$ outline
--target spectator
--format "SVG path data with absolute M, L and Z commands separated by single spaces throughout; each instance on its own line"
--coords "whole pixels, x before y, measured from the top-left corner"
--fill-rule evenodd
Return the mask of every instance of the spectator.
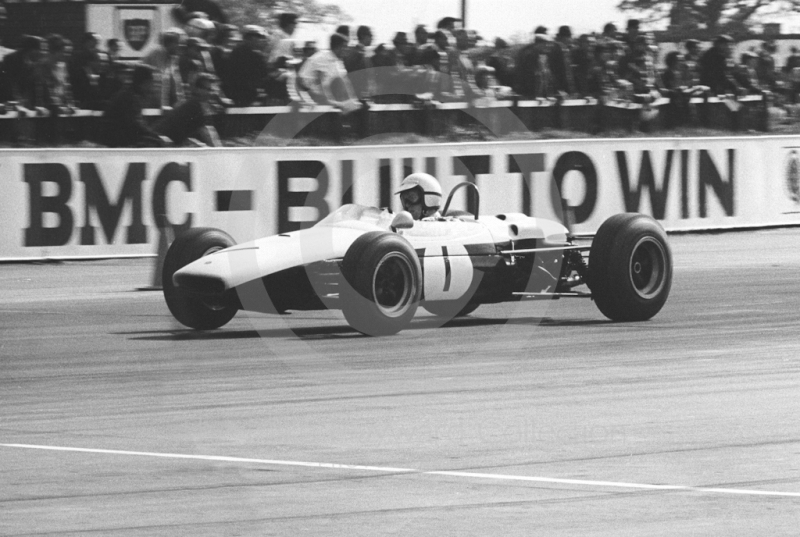
M 798 92 L 800 92 L 800 52 L 797 47 L 792 46 L 790 50 L 791 54 L 787 59 L 783 69 L 784 76 L 786 81 L 785 83 L 788 93 L 789 102 L 796 103 L 797 101 Z
M 424 25 L 417 25 L 414 31 L 415 43 L 410 48 L 408 55 L 408 65 L 423 65 L 422 57 L 424 50 L 430 46 L 429 41 L 430 37 L 428 32 Z
M 172 107 L 185 99 L 184 88 L 184 82 L 181 76 L 179 64 L 181 48 L 185 42 L 186 38 L 185 32 L 179 28 L 172 28 L 161 34 L 161 45 L 156 47 L 142 59 L 143 63 L 155 68 L 155 79 L 152 85 L 153 93 L 149 101 L 148 105 L 163 108 Z
M 601 35 L 597 39 L 598 44 L 609 45 L 607 44 L 618 42 L 619 38 L 616 25 L 610 22 L 605 24 Z
M 496 79 L 499 85 L 507 87 L 513 87 L 514 83 L 513 74 L 513 63 L 510 54 L 510 49 L 506 41 L 499 37 L 495 39 L 494 50 L 486 62 L 488 66 L 494 69 Z
M 471 41 L 468 30 L 458 29 L 454 31 L 456 42 L 455 58 L 456 66 L 451 75 L 458 78 L 465 98 L 469 101 L 485 96 L 484 91 L 478 87 L 476 79 L 476 70 L 467 52 L 471 47 Z
M 576 94 L 575 85 L 572 56 L 572 34 L 569 26 L 561 26 L 558 32 L 550 54 L 549 61 L 553 77 L 554 88 L 562 97 L 566 97 Z
M 632 51 L 635 47 L 637 39 L 640 37 L 640 21 L 636 19 L 628 19 L 626 26 L 626 33 L 621 37 L 621 41 L 626 45 L 628 52 Z
M 408 66 L 406 62 L 411 61 L 407 54 L 413 47 L 408 42 L 406 32 L 398 32 L 393 39 L 394 49 L 389 48 L 382 44 L 376 47 L 372 60 L 374 70 L 376 87 L 373 100 L 380 103 L 409 103 L 413 101 L 415 70 Z
M 737 83 L 743 90 L 749 94 L 762 94 L 763 90 L 760 86 L 756 67 L 758 60 L 758 56 L 752 52 L 746 51 L 740 56 L 740 64 L 735 68 L 734 77 Z
M 692 89 L 686 76 L 686 71 L 682 54 L 678 51 L 671 51 L 666 56 L 665 61 L 666 67 L 661 77 L 664 95 L 669 98 L 670 103 L 666 106 L 664 117 L 666 127 L 670 128 L 681 125 L 685 125 L 688 121 L 690 108 L 690 98 Z
M 588 88 L 591 96 L 595 97 L 602 104 L 610 101 L 624 99 L 629 97 L 630 89 L 630 83 L 619 78 L 618 74 L 617 63 L 614 58 L 614 45 L 609 43 L 598 43 L 595 48 L 595 64 L 589 79 Z
M 434 34 L 434 51 L 438 54 L 439 58 L 435 65 L 441 76 L 435 77 L 437 90 L 435 93 L 437 99 L 443 101 L 460 101 L 464 99 L 464 92 L 461 82 L 461 78 L 457 75 L 458 71 L 458 51 L 450 46 L 450 40 L 446 32 L 439 30 Z M 429 59 L 427 60 L 428 65 L 433 66 Z
M 40 86 L 42 82 L 38 65 L 46 48 L 46 42 L 40 37 L 27 35 L 22 37 L 20 49 L 6 55 L 3 59 L 3 72 L 6 85 L 6 96 L 9 101 L 15 101 L 25 108 L 32 109 L 43 104 L 37 101 L 37 94 L 41 96 Z
M 683 63 L 685 70 L 684 77 L 688 86 L 696 86 L 700 85 L 700 79 L 699 62 L 701 54 L 699 41 L 695 39 L 688 39 L 684 45 L 686 52 L 683 58 Z
M 316 53 L 305 62 L 299 72 L 299 81 L 303 87 L 317 103 L 331 105 L 341 109 L 345 112 L 351 112 L 361 107 L 347 77 L 347 72 L 342 60 L 346 52 L 347 38 L 337 32 L 330 36 L 330 50 L 322 50 Z
M 39 79 L 42 83 L 37 84 L 37 103 L 48 110 L 50 114 L 46 122 L 44 132 L 48 142 L 59 143 L 63 134 L 64 124 L 59 120 L 59 116 L 72 114 L 75 108 L 68 73 L 67 62 L 72 52 L 72 42 L 58 34 L 51 34 L 46 39 L 49 52 L 39 63 Z
M 733 78 L 733 72 L 730 58 L 732 38 L 726 35 L 720 35 L 714 41 L 714 45 L 701 56 L 699 63 L 699 67 L 702 85 L 708 86 L 713 95 L 730 94 L 741 94 L 743 90 Z
M 221 82 L 227 80 L 227 67 L 232 49 L 232 40 L 234 36 L 238 31 L 236 26 L 228 24 L 220 24 L 217 30 L 216 39 L 209 52 L 214 68 L 214 72 Z
M 684 56 L 678 51 L 670 51 L 665 58 L 665 69 L 661 76 L 663 87 L 665 91 L 669 92 L 684 91 L 689 87 L 685 75 Z
M 215 112 L 211 103 L 217 78 L 208 73 L 199 73 L 193 80 L 190 90 L 190 97 L 172 110 L 168 112 L 152 127 L 159 135 L 168 137 L 174 145 L 179 146 L 184 145 L 194 139 L 207 146 L 222 147 L 221 141 L 213 124 Z
M 47 39 L 49 54 L 41 60 L 40 66 L 43 83 L 40 87 L 42 98 L 36 99 L 54 115 L 69 113 L 74 109 L 74 105 L 71 86 L 68 74 L 67 63 L 72 52 L 72 43 L 58 34 L 50 34 Z
M 455 23 L 462 20 L 457 18 L 451 17 L 443 17 L 437 24 L 437 31 L 443 32 L 447 38 L 449 47 L 456 47 L 456 40 L 454 34 L 455 27 Z
M 413 65 L 412 58 L 414 47 L 408 40 L 406 32 L 397 32 L 392 41 L 394 48 L 394 55 L 395 63 L 399 66 L 409 67 L 409 66 Z
M 281 57 L 288 59 L 286 60 L 294 59 L 294 42 L 291 38 L 295 31 L 297 26 L 298 15 L 294 13 L 280 13 L 278 20 L 279 24 L 279 29 L 275 31 L 268 60 L 270 67 Z
M 659 85 L 653 60 L 648 45 L 647 38 L 643 35 L 638 35 L 633 43 L 633 47 L 624 59 L 620 68 L 620 73 L 621 77 L 627 80 L 632 84 L 634 94 L 639 95 L 652 94 L 657 91 Z
M 372 33 L 370 28 L 366 26 L 359 26 L 356 33 L 358 43 L 348 51 L 344 58 L 344 64 L 350 80 L 357 97 L 362 100 L 370 98 L 376 93 L 376 84 L 372 61 L 372 54 L 369 48 L 372 43 Z
M 552 76 L 548 58 L 550 54 L 552 42 L 545 27 L 539 25 L 534 32 L 534 42 L 521 49 L 517 59 L 515 77 L 517 85 L 516 91 L 521 95 L 528 97 L 546 98 L 552 94 Z
M 595 63 L 595 48 L 597 43 L 595 37 L 587 34 L 582 34 L 578 40 L 578 45 L 575 51 L 574 58 L 574 77 L 576 93 L 581 96 L 586 96 L 590 94 L 589 85 L 589 80 L 594 69 Z
M 336 28 L 336 33 L 340 34 L 341 35 L 346 38 L 346 43 L 345 47 L 349 47 L 350 39 L 351 38 L 350 31 L 350 27 L 347 25 L 341 25 Z
M 105 76 L 103 82 L 101 92 L 104 98 L 109 98 L 121 90 L 125 82 L 127 68 L 124 63 L 120 61 L 120 51 L 119 40 L 116 38 L 111 38 L 106 41 L 107 58 L 107 62 L 105 70 Z
M 266 81 L 265 90 L 267 97 L 267 106 L 280 106 L 288 104 L 293 100 L 301 101 L 302 99 L 295 97 L 296 90 L 290 91 L 292 85 L 296 84 L 296 70 L 299 60 L 294 60 L 284 57 L 279 57 L 269 70 Z
M 267 63 L 263 50 L 267 39 L 267 34 L 263 28 L 253 25 L 244 27 L 243 40 L 232 52 L 226 69 L 228 78 L 227 83 L 222 87 L 226 94 L 233 101 L 236 106 L 252 106 L 261 100 L 268 74 Z
M 432 47 L 426 47 L 421 50 L 419 59 L 423 72 L 413 80 L 412 90 L 420 99 L 427 100 L 435 100 L 440 101 L 447 100 L 443 94 L 449 92 L 450 86 L 445 84 L 447 77 L 443 75 L 440 69 L 440 64 L 442 60 L 442 56 L 438 50 Z
M 777 91 L 777 80 L 775 59 L 773 55 L 776 51 L 776 46 L 774 41 L 764 41 L 761 46 L 756 67 L 758 76 L 759 85 L 763 88 L 773 92 Z
M 103 100 L 104 96 L 101 81 L 100 51 L 98 49 L 100 35 L 89 32 L 84 34 L 68 65 L 69 75 L 75 101 L 78 107 L 85 109 L 102 109 L 104 105 Z
M 184 82 L 185 87 L 194 87 L 194 78 L 201 73 L 215 74 L 213 62 L 207 50 L 208 44 L 200 38 L 195 37 L 191 37 L 187 40 L 185 50 L 179 60 L 179 68 L 181 80 Z
M 144 104 L 152 92 L 156 70 L 150 66 L 143 63 L 134 67 L 130 86 L 122 90 L 113 97 L 103 116 L 105 130 L 104 141 L 110 147 L 157 147 L 165 145 L 169 139 L 163 138 L 146 124 L 142 112 Z

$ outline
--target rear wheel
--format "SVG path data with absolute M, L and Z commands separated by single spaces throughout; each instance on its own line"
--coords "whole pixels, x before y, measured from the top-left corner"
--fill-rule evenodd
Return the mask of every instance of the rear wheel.
M 591 247 L 589 263 L 589 286 L 598 309 L 608 318 L 615 321 L 643 321 L 651 318 L 659 312 L 667 300 L 670 291 L 672 278 L 672 257 L 666 234 L 658 222 L 648 216 L 634 213 L 623 213 L 611 217 L 602 224 L 595 237 Z
M 188 327 L 200 330 L 216 329 L 228 323 L 235 315 L 238 310 L 235 306 L 227 305 L 220 300 L 187 292 L 173 283 L 173 276 L 175 272 L 198 259 L 234 245 L 235 241 L 231 236 L 220 230 L 212 228 L 192 228 L 178 236 L 167 251 L 162 272 L 164 296 L 169 310 L 178 321 Z
M 395 334 L 407 326 L 416 313 L 421 295 L 421 266 L 416 253 L 407 241 L 396 234 L 378 231 L 364 234 L 353 243 L 346 253 L 342 263 L 342 272 L 345 279 L 339 294 L 345 319 L 354 328 L 364 334 L 374 336 Z

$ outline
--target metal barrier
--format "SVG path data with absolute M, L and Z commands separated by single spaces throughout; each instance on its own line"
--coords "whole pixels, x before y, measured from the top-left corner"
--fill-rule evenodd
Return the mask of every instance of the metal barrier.
M 600 103 L 594 99 L 555 100 L 551 99 L 527 100 L 518 99 L 483 102 L 480 106 L 463 102 L 452 103 L 422 102 L 415 104 L 365 104 L 363 108 L 346 116 L 332 106 L 286 106 L 227 108 L 215 117 L 216 128 L 222 138 L 255 137 L 269 127 L 269 134 L 276 137 L 292 138 L 308 136 L 339 142 L 348 134 L 360 138 L 390 133 L 411 133 L 433 137 L 445 137 L 459 128 L 476 127 L 498 136 L 519 132 L 555 129 L 585 133 L 628 131 L 656 132 L 666 127 L 695 126 L 731 131 L 769 131 L 767 99 L 756 94 L 733 100 L 714 97 L 688 99 L 681 104 L 662 98 L 648 104 L 623 101 Z M 29 110 L 13 107 L 0 116 L 0 142 L 45 145 L 49 142 L 72 142 L 87 140 L 102 145 L 101 111 L 77 110 L 70 114 L 55 116 L 45 109 Z M 163 112 L 158 109 L 147 109 L 143 112 L 147 119 L 155 121 Z

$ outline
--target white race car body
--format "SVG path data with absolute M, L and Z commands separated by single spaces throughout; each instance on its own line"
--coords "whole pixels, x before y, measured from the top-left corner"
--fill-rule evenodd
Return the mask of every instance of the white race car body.
M 482 304 L 534 298 L 591 297 L 603 313 L 612 320 L 633 321 L 650 319 L 661 309 L 669 294 L 672 273 L 671 254 L 664 229 L 650 217 L 632 213 L 611 216 L 599 229 L 590 246 L 576 244 L 577 239 L 560 223 L 516 213 L 478 216 L 478 201 L 473 213 L 412 221 L 410 214 L 350 204 L 342 206 L 314 226 L 303 230 L 280 234 L 237 245 L 225 232 L 209 228 L 193 228 L 175 239 L 165 257 L 163 274 L 165 299 L 174 317 L 187 326 L 198 329 L 216 329 L 229 321 L 239 309 L 281 314 L 289 310 L 342 309 L 346 320 L 360 332 L 372 335 L 393 334 L 410 324 L 419 304 L 435 315 L 447 318 L 468 314 Z M 574 290 L 584 284 L 591 292 Z
M 309 229 L 276 235 L 237 245 L 201 258 L 175 272 L 172 280 L 178 287 L 199 292 L 211 290 L 225 293 L 238 289 L 240 297 L 246 287 L 256 281 L 263 281 L 276 308 L 267 307 L 265 311 L 293 309 L 317 309 L 318 304 L 283 299 L 285 287 L 275 287 L 288 285 L 296 288 L 306 283 L 296 269 L 300 268 L 307 275 L 319 274 L 319 265 L 343 259 L 353 242 L 363 234 L 374 231 L 390 232 L 394 215 L 386 210 L 350 204 L 342 207 Z M 517 214 L 505 214 L 494 216 L 483 216 L 478 219 L 453 217 L 418 221 L 409 229 L 396 230 L 413 247 L 420 259 L 423 279 L 422 301 L 463 300 L 467 294 L 476 292 L 476 279 L 482 278 L 481 270 L 497 268 L 504 260 L 500 252 L 522 247 L 531 248 L 562 246 L 567 244 L 567 229 L 558 223 Z M 335 289 L 319 289 L 322 298 L 334 299 Z M 336 307 L 332 299 L 324 307 Z

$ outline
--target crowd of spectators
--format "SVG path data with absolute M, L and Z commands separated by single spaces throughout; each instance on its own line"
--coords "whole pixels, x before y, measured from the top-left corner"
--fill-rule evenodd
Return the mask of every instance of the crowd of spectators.
M 73 113 L 76 109 L 103 110 L 110 131 L 124 123 L 121 133 L 110 134 L 105 141 L 112 145 L 162 145 L 168 143 L 220 143 L 209 118 L 223 108 L 296 104 L 328 104 L 349 113 L 376 103 L 417 103 L 421 101 L 483 101 L 506 98 L 559 100 L 590 97 L 602 102 L 621 100 L 650 104 L 663 95 L 675 103 L 679 117 L 693 95 L 777 94 L 789 102 L 797 102 L 800 89 L 800 55 L 795 51 L 781 71 L 776 67 L 774 43 L 765 42 L 760 51 L 746 52 L 739 58 L 732 58 L 733 39 L 723 34 L 715 38 L 711 47 L 702 51 L 700 42 L 690 39 L 661 59 L 653 34 L 639 32 L 639 22 L 631 19 L 623 33 L 609 22 L 600 33 L 574 36 L 569 26 L 561 26 L 552 37 L 547 27 L 537 27 L 530 42 L 511 46 L 500 37 L 489 47 L 475 32 L 458 27 L 459 19 L 445 16 L 432 30 L 420 25 L 411 32 L 397 32 L 390 43 L 375 44 L 371 28 L 359 25 L 352 36 L 349 26 L 340 26 L 320 51 L 312 41 L 302 46 L 293 38 L 299 17 L 293 13 L 279 13 L 274 30 L 252 25 L 237 28 L 197 11 L 159 36 L 159 43 L 135 64 L 119 60 L 119 41 L 88 32 L 76 45 L 60 35 L 23 36 L 18 49 L 4 55 L 0 72 L 0 102 L 4 108 L 27 110 L 54 118 Z M 162 122 L 149 127 L 141 115 L 144 108 L 159 108 L 166 112 Z M 176 125 L 183 123 L 194 126 L 190 130 Z

